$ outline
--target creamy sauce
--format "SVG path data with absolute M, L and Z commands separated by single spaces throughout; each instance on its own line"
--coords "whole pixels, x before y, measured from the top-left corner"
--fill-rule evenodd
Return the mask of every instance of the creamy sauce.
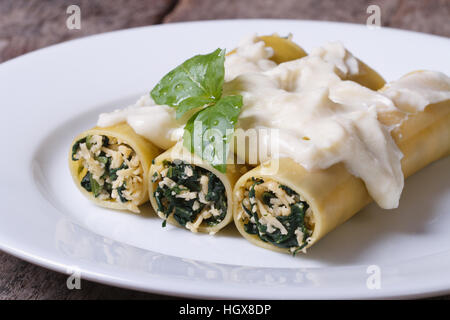
M 309 56 L 301 59 L 281 64 L 270 69 L 243 73 L 225 84 L 225 92 L 229 94 L 241 94 L 244 98 L 244 106 L 237 126 L 244 130 L 244 134 L 255 128 L 277 129 L 278 138 L 276 142 L 278 149 L 266 144 L 274 143 L 273 139 L 263 138 L 258 139 L 258 145 L 245 151 L 249 154 L 254 154 L 264 150 L 269 152 L 259 154 L 260 163 L 272 158 L 289 157 L 309 170 L 324 169 L 342 161 L 351 173 L 363 179 L 371 196 L 383 208 L 397 208 L 404 181 L 400 162 L 402 155 L 390 135 L 389 130 L 376 119 L 378 110 L 395 109 L 393 102 L 384 95 L 361 86 L 354 82 L 341 80 L 359 72 L 357 60 L 340 43 L 330 43 L 323 47 L 313 50 Z
M 165 105 L 156 105 L 148 93 L 147 95 L 143 96 L 133 105 L 121 110 L 116 110 L 110 113 L 101 113 L 96 124 L 101 127 L 108 127 L 123 122 L 127 122 L 134 130 L 138 134 L 144 137 L 162 149 L 168 149 L 182 138 L 184 125 L 182 121 L 185 119 L 176 120 L 175 115 L 175 109 Z
M 377 112 L 396 109 L 395 103 L 404 111 L 420 111 L 428 104 L 448 99 L 450 92 L 448 85 L 449 78 L 444 75 L 432 72 L 413 73 L 389 85 L 380 92 L 373 91 L 354 82 L 343 80 L 359 73 L 358 60 L 339 43 L 330 43 L 315 49 L 307 57 L 277 65 L 269 59 L 274 52 L 255 37 L 248 37 L 243 40 L 234 54 L 227 56 L 225 63 L 225 75 L 224 94 L 241 94 L 245 102 L 237 126 L 242 135 L 253 129 L 276 129 L 276 141 L 260 135 L 255 148 L 247 150 L 247 154 L 257 154 L 259 150 L 277 150 L 257 158 L 259 163 L 271 158 L 289 157 L 309 170 L 324 169 L 342 161 L 352 174 L 362 179 L 373 199 L 383 208 L 396 208 L 405 182 L 400 163 L 402 155 L 390 134 L 390 130 L 377 120 Z M 112 125 L 126 120 L 134 130 L 162 148 L 167 149 L 181 139 L 185 121 L 176 121 L 173 108 L 165 106 L 156 106 L 148 95 L 135 105 L 124 110 L 100 115 L 98 126 Z
M 398 108 L 408 112 L 414 112 L 423 111 L 427 105 L 443 101 L 450 99 L 450 78 L 443 73 L 430 71 L 416 71 L 408 74 L 397 80 L 386 85 L 382 90 L 383 94 L 390 98 Z
M 265 47 L 264 42 L 258 40 L 255 35 L 243 38 L 235 50 L 235 53 L 227 56 L 225 62 L 225 83 L 235 78 L 241 74 L 265 71 L 276 67 L 276 63 L 268 59 L 273 55 L 273 49 L 269 47 Z
M 259 150 L 278 151 L 278 154 L 264 153 L 260 154 L 259 162 L 274 158 L 290 157 L 308 170 L 323 169 L 342 161 L 350 172 L 364 180 L 371 195 L 383 209 L 396 207 L 403 187 L 403 176 L 400 163 L 401 154 L 387 129 L 377 120 L 377 108 L 389 108 L 393 107 L 384 96 L 353 83 L 341 82 L 329 88 L 323 87 L 312 89 L 287 92 L 279 87 L 270 78 L 243 75 L 235 79 L 239 82 L 237 93 L 243 94 L 245 107 L 240 116 L 238 126 L 245 131 L 257 128 L 277 129 L 278 137 L 278 149 L 263 144 L 273 143 L 271 139 L 259 139 L 257 149 L 247 150 L 248 154 L 254 154 Z M 356 96 L 363 96 L 365 103 L 359 104 L 352 101 L 353 91 Z

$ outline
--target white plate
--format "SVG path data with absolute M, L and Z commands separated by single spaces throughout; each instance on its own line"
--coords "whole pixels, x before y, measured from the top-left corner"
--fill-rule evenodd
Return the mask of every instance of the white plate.
M 415 297 L 449 293 L 450 286 L 450 159 L 444 159 L 424 169 L 406 182 L 399 209 L 386 212 L 371 205 L 323 239 L 306 254 L 296 257 L 268 251 L 252 245 L 241 237 L 232 225 L 216 236 L 198 235 L 173 227 L 161 228 L 161 220 L 155 217 L 148 205 L 144 206 L 142 216 L 95 207 L 78 192 L 70 177 L 67 164 L 67 155 L 71 140 L 78 133 L 94 125 L 98 113 L 127 105 L 149 90 L 170 69 L 194 54 L 207 52 L 219 47 L 233 48 L 242 36 L 253 33 L 266 34 L 277 32 L 282 36 L 292 32 L 295 40 L 308 50 L 327 41 L 340 40 L 355 54 L 391 81 L 414 69 L 432 69 L 450 74 L 450 41 L 444 38 L 386 28 L 371 30 L 364 26 L 334 23 L 278 20 L 234 20 L 175 24 L 132 29 L 89 37 L 39 50 L 0 65 L 0 97 L 3 119 L 0 131 L 2 138 L 0 164 L 1 175 L 0 194 L 0 249 L 34 263 L 62 272 L 79 269 L 83 278 L 128 288 L 175 295 L 215 298 L 358 298 Z M 381 289 L 369 289 L 366 284 L 369 265 L 377 265 L 381 273 Z

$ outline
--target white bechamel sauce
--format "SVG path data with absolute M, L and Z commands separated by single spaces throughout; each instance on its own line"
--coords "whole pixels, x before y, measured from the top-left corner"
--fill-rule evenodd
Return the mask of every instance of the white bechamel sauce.
M 382 90 L 383 94 L 390 98 L 398 108 L 408 112 L 414 112 L 423 111 L 427 105 L 432 104 L 450 99 L 450 78 L 443 73 L 430 71 L 414 71 L 402 77 L 398 80 L 387 84 Z
M 358 60 L 339 43 L 331 43 L 313 50 L 307 57 L 277 65 L 269 59 L 273 52 L 254 36 L 245 38 L 233 54 L 226 57 L 224 94 L 242 94 L 244 105 L 236 127 L 245 133 L 255 129 L 277 129 L 277 141 L 261 135 L 255 149 L 247 150 L 248 154 L 256 153 L 260 150 L 278 150 L 277 154 L 268 154 L 268 158 L 260 157 L 258 162 L 263 162 L 269 158 L 288 157 L 300 164 L 308 170 L 323 169 L 342 162 L 352 174 L 362 179 L 373 199 L 383 208 L 397 208 L 404 182 L 400 161 L 403 156 L 390 135 L 390 129 L 381 124 L 376 117 L 378 112 L 397 108 L 393 102 L 412 104 L 416 110 L 423 110 L 425 104 L 447 98 L 450 91 L 441 85 L 439 81 L 448 81 L 448 77 L 440 79 L 440 75 L 432 73 L 414 76 L 412 80 L 407 76 L 391 84 L 382 92 L 373 91 L 354 82 L 343 80 L 359 73 Z M 149 96 L 125 110 L 100 115 L 98 126 L 112 125 L 126 120 L 134 130 L 162 148 L 169 148 L 182 138 L 184 122 L 175 120 L 174 110 L 166 106 L 156 106 Z M 405 97 L 407 89 L 423 97 L 422 102 L 414 104 Z M 277 144 L 276 148 L 271 148 L 271 144 Z
M 288 157 L 300 164 L 308 170 L 323 169 L 340 162 L 344 163 L 351 173 L 363 179 L 370 194 L 382 208 L 397 208 L 404 182 L 400 161 L 402 155 L 392 138 L 388 129 L 377 120 L 377 110 L 396 109 L 391 100 L 379 93 L 366 88 L 354 82 L 341 80 L 358 73 L 358 61 L 339 43 L 331 43 L 320 48 L 313 50 L 309 56 L 293 61 L 284 63 L 267 70 L 253 71 L 241 74 L 225 84 L 225 94 L 241 94 L 244 99 L 244 105 L 237 126 L 246 132 L 255 128 L 276 129 L 278 134 L 277 149 L 267 145 L 274 141 L 267 138 L 258 138 L 258 144 L 248 150 L 248 154 L 254 154 L 262 150 L 270 152 L 260 154 L 259 162 L 274 158 Z M 269 153 L 275 149 L 279 154 Z
M 341 82 L 329 88 L 322 87 L 302 92 L 290 92 L 277 88 L 276 83 L 269 78 L 243 75 L 237 78 L 240 82 L 241 91 L 236 91 L 244 97 L 244 108 L 240 116 L 238 126 L 245 131 L 255 128 L 269 128 L 278 130 L 278 155 L 267 153 L 267 159 L 259 158 L 261 162 L 273 158 L 288 157 L 299 163 L 308 170 L 323 169 L 342 161 L 351 173 L 363 179 L 371 195 L 382 208 L 396 208 L 403 186 L 403 176 L 400 163 L 401 154 L 391 137 L 388 129 L 377 120 L 377 108 L 391 108 L 390 103 L 382 103 L 387 99 L 380 94 L 352 84 L 354 94 L 347 88 L 340 90 L 339 86 L 346 82 Z M 272 143 L 272 139 L 259 139 L 257 149 L 246 151 L 250 154 L 256 153 L 260 150 L 277 150 L 263 144 Z M 364 105 L 352 102 L 352 95 L 358 96 L 367 95 L 367 100 Z M 331 97 L 336 98 L 340 103 L 333 101 Z
M 127 122 L 134 130 L 137 134 L 141 135 L 158 146 L 163 149 L 168 149 L 174 145 L 182 138 L 184 125 L 182 121 L 175 120 L 175 109 L 165 105 L 156 105 L 152 98 L 148 94 L 143 96 L 133 105 L 121 110 L 116 110 L 110 113 L 101 113 L 98 119 L 97 125 L 101 127 L 106 127 L 123 122 Z
M 251 36 L 245 37 L 240 41 L 239 46 L 235 49 L 235 53 L 227 56 L 225 62 L 225 83 L 235 78 L 241 74 L 265 71 L 276 67 L 276 63 L 268 59 L 273 55 L 273 49 L 269 47 L 265 47 L 264 42 L 258 40 L 255 34 Z

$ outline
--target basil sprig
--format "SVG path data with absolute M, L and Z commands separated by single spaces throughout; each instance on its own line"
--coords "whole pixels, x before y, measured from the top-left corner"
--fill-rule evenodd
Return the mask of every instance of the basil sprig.
M 176 108 L 176 117 L 180 119 L 188 110 L 199 109 L 186 123 L 183 139 L 186 148 L 208 162 L 219 171 L 226 172 L 226 163 L 229 151 L 230 141 L 234 132 L 235 126 L 243 104 L 242 96 L 236 95 L 222 97 L 225 69 L 224 71 L 225 49 L 217 49 L 211 53 L 204 55 L 197 55 L 187 60 L 164 76 L 150 93 L 156 104 L 170 106 Z

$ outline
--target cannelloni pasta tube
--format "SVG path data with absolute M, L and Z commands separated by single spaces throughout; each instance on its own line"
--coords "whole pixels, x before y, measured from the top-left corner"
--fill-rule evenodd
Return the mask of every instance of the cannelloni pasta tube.
M 232 195 L 231 190 L 241 174 L 241 167 L 234 165 L 228 165 L 227 175 L 220 173 L 211 166 L 183 148 L 181 143 L 165 152 L 156 159 L 150 170 L 150 177 L 151 181 L 149 189 L 151 203 L 159 217 L 172 224 L 187 228 L 192 231 L 215 233 L 230 222 L 232 215 Z M 236 68 L 230 78 L 238 76 L 243 73 L 264 68 L 263 63 L 269 66 L 305 57 L 306 53 L 288 38 L 283 38 L 273 35 L 253 38 L 230 54 L 242 68 Z M 384 80 L 374 71 L 358 60 L 354 59 L 358 72 L 342 72 L 342 76 L 354 76 L 363 82 L 377 89 L 384 84 Z M 273 61 L 257 62 L 254 57 L 248 55 L 245 51 L 246 46 L 256 46 L 260 49 L 264 46 L 269 47 L 273 50 L 269 55 L 265 55 L 264 50 L 260 50 L 260 57 L 268 57 Z M 345 56 L 350 55 L 346 50 L 340 50 L 337 55 L 346 60 Z M 323 59 L 335 59 L 326 52 L 317 54 L 327 55 Z
M 282 158 L 278 160 L 271 160 L 244 174 L 237 182 L 234 189 L 234 221 L 240 233 L 250 242 L 264 248 L 277 251 L 294 253 L 305 250 L 329 232 L 344 222 L 372 201 L 365 184 L 363 180 L 351 174 L 341 162 L 325 169 L 308 171 L 300 164 L 288 158 Z M 450 102 L 448 98 L 450 91 L 448 79 L 446 83 L 437 83 L 430 97 L 438 97 L 438 89 L 445 93 L 443 101 L 437 99 L 420 110 L 410 105 L 420 100 L 417 95 L 413 100 L 396 101 L 396 97 L 408 91 L 404 88 L 391 95 L 393 100 L 400 109 L 381 112 L 377 116 L 381 123 L 392 128 L 391 136 L 403 154 L 401 165 L 404 176 L 408 177 L 430 163 L 450 154 Z M 278 161 L 278 170 L 272 173 L 267 167 L 275 168 L 274 161 Z M 407 95 L 415 94 L 417 88 L 412 88 Z M 380 91 L 388 93 L 389 86 Z
M 245 169 L 243 165 L 228 165 L 225 173 L 221 173 L 196 155 L 192 154 L 179 143 L 156 158 L 150 168 L 149 188 L 150 202 L 160 218 L 174 225 L 186 228 L 193 232 L 202 232 L 214 234 L 231 222 L 233 206 L 232 188 Z
M 278 64 L 284 62 L 302 58 L 308 54 L 299 46 L 291 40 L 291 37 L 284 38 L 277 35 L 278 34 L 272 34 L 274 35 L 259 36 L 258 39 L 263 41 L 266 47 L 270 47 L 274 50 L 273 54 L 269 59 Z M 236 48 L 227 54 L 229 55 L 236 53 Z
M 96 204 L 107 208 L 127 210 L 134 212 L 139 212 L 138 206 L 148 201 L 148 172 L 151 162 L 161 151 L 151 143 L 139 135 L 126 123 L 121 123 L 113 126 L 103 128 L 95 127 L 80 134 L 73 141 L 69 155 L 69 168 L 74 181 L 81 193 Z
M 228 165 L 225 174 L 218 171 L 205 161 L 185 149 L 180 142 L 156 158 L 150 169 L 150 184 L 149 191 L 151 203 L 158 216 L 171 224 L 181 227 L 185 227 L 193 232 L 204 232 L 214 234 L 232 221 L 232 188 L 246 166 L 239 165 Z M 258 40 L 264 40 L 264 45 L 273 48 L 272 63 L 279 63 L 303 57 L 307 54 L 298 46 L 289 39 L 273 36 L 261 36 Z M 235 49 L 227 55 L 236 53 Z
M 297 44 L 291 40 L 291 36 L 285 37 L 281 37 L 276 34 L 272 35 L 260 36 L 254 40 L 262 40 L 265 46 L 273 49 L 273 53 L 269 59 L 277 64 L 299 59 L 308 56 L 305 50 Z M 344 76 L 342 76 L 343 80 L 348 80 L 356 82 L 363 86 L 373 90 L 381 89 L 386 83 L 382 76 L 369 66 L 358 58 L 355 57 L 356 65 L 358 72 L 354 73 L 350 73 Z M 234 49 L 226 55 L 231 55 L 236 53 L 237 49 Z

